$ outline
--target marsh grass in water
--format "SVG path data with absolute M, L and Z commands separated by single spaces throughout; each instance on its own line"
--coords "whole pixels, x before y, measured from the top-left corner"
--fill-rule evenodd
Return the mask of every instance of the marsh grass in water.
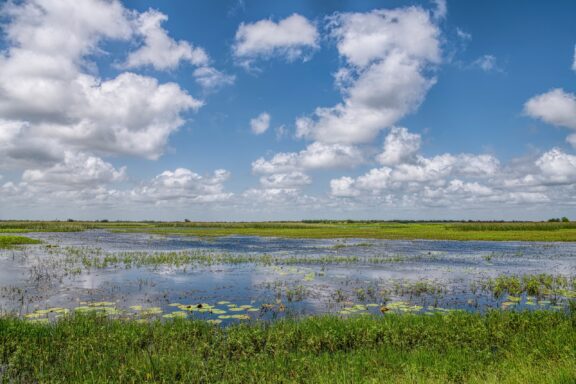
M 491 291 L 497 298 L 504 294 L 517 295 L 524 293 L 540 297 L 543 296 L 563 296 L 569 298 L 576 298 L 576 277 L 560 275 L 552 275 L 543 273 L 541 274 L 533 274 L 517 276 L 518 275 L 502 275 L 495 278 L 488 279 L 482 282 L 482 288 Z
M 458 312 L 431 316 L 393 314 L 380 317 L 364 316 L 343 319 L 335 317 L 314 317 L 301 320 L 284 320 L 272 323 L 255 322 L 222 328 L 218 325 L 176 318 L 161 322 L 155 321 L 143 324 L 133 321 L 114 320 L 92 315 L 74 315 L 50 324 L 35 324 L 12 318 L 0 318 L 0 365 L 4 367 L 4 380 L 8 382 L 63 382 L 97 382 L 120 383 L 136 382 L 205 383 L 317 382 L 462 383 L 573 383 L 576 379 L 576 318 L 574 313 L 493 311 L 483 315 Z
M 0 233 L 0 249 L 5 249 L 20 245 L 33 244 L 37 244 L 42 243 L 38 240 L 29 238 L 27 237 L 21 236 L 1 235 Z

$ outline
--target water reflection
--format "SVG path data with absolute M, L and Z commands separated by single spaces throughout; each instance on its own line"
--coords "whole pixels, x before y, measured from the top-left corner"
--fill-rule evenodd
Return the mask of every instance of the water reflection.
M 562 307 L 576 287 L 567 287 L 566 297 L 533 299 L 524 294 L 519 300 L 511 301 L 478 288 L 479 282 L 501 275 L 550 274 L 570 277 L 576 275 L 576 243 L 559 243 L 372 240 L 358 239 L 334 240 L 289 239 L 236 236 L 206 239 L 189 237 L 88 231 L 75 233 L 36 233 L 29 236 L 45 241 L 42 245 L 0 252 L 0 305 L 3 312 L 32 313 L 38 309 L 90 307 L 90 303 L 110 302 L 115 308 L 131 315 L 139 315 L 128 308 L 135 306 L 161 308 L 161 314 L 184 311 L 191 316 L 214 319 L 223 315 L 225 323 L 233 313 L 264 318 L 323 313 L 378 313 L 387 309 L 418 312 L 457 309 L 482 311 L 493 307 L 519 308 Z M 345 263 L 303 263 L 293 262 L 289 265 L 254 263 L 207 265 L 158 265 L 126 268 L 122 265 L 111 265 L 105 268 L 63 267 L 68 247 L 95 250 L 104 255 L 120 252 L 200 251 L 252 255 L 271 255 L 280 260 L 296 257 L 318 258 L 349 257 L 358 261 Z M 205 309 L 192 307 L 204 303 Z M 231 304 L 217 305 L 222 300 Z

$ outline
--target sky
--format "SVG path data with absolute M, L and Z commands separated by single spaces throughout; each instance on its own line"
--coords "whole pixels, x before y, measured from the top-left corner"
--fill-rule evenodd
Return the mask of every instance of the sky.
M 0 219 L 155 220 L 193 220 L 410 219 L 541 220 L 561 216 L 576 217 L 576 2 L 569 0 L 546 1 L 356 0 L 296 0 L 292 1 L 238 0 L 206 1 L 70 0 L 8 0 L 0 4 Z

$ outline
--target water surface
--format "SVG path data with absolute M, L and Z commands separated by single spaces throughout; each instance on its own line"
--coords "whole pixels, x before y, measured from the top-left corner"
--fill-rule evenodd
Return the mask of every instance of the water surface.
M 289 239 L 248 236 L 231 236 L 216 238 L 202 238 L 96 231 L 28 234 L 44 243 L 13 250 L 0 251 L 0 304 L 2 311 L 24 315 L 40 310 L 42 316 L 28 315 L 33 319 L 61 315 L 65 310 L 100 310 L 112 315 L 161 318 L 169 314 L 228 322 L 238 320 L 229 316 L 253 319 L 328 313 L 338 313 L 344 316 L 387 311 L 430 313 L 454 310 L 484 311 L 490 308 L 525 309 L 543 308 L 563 310 L 575 289 L 570 283 L 565 292 L 531 297 L 524 294 L 519 297 L 497 296 L 482 287 L 488 279 L 503 275 L 531 275 L 543 273 L 572 279 L 576 274 L 576 243 L 461 241 L 338 239 Z M 103 267 L 87 267 L 79 259 L 115 255 L 167 253 L 172 252 L 217 255 L 268 257 L 274 262 L 159 264 L 138 266 L 112 263 Z

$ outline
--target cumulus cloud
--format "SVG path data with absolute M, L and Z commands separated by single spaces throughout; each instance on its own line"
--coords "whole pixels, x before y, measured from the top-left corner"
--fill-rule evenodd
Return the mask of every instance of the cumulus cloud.
M 411 133 L 405 128 L 394 127 L 384 140 L 384 150 L 376 158 L 383 166 L 379 168 L 373 168 L 364 174 L 355 178 L 347 176 L 331 180 L 330 185 L 332 197 L 351 197 L 361 199 L 386 196 L 388 203 L 410 195 L 412 200 L 415 205 L 418 199 L 430 198 L 437 191 L 453 194 L 467 194 L 486 196 L 491 194 L 492 190 L 488 184 L 502 172 L 500 162 L 494 157 L 490 155 L 459 154 L 455 155 L 448 153 L 427 158 L 418 153 L 421 145 L 421 135 Z
M 305 149 L 299 152 L 276 153 L 269 161 L 261 157 L 252 163 L 252 169 L 254 173 L 266 174 L 283 173 L 295 171 L 336 168 L 349 168 L 364 162 L 364 157 L 361 151 L 354 146 L 338 144 L 325 144 L 317 142 L 311 144 Z
M 403 117 L 417 108 L 421 103 L 429 88 L 435 83 L 435 79 L 427 75 L 428 69 L 441 62 L 440 39 L 440 30 L 432 20 L 428 12 L 418 6 L 391 10 L 376 10 L 364 13 L 343 13 L 333 16 L 330 21 L 331 36 L 336 40 L 339 54 L 345 59 L 346 65 L 337 72 L 336 81 L 343 94 L 343 101 L 333 107 L 318 107 L 312 117 L 303 117 L 297 120 L 297 137 L 308 138 L 327 143 L 339 143 L 350 144 L 371 142 L 381 130 L 392 126 Z
M 45 169 L 31 169 L 27 170 L 23 173 L 22 180 L 27 183 L 36 185 L 41 184 L 46 185 L 50 188 L 83 188 L 97 186 L 123 180 L 125 176 L 125 168 L 117 169 L 112 165 L 104 161 L 100 158 L 80 153 L 66 152 L 63 161 Z
M 537 167 L 541 170 L 543 176 L 547 178 L 548 180 L 560 183 L 572 183 L 576 182 L 576 156 L 567 154 L 556 148 L 555 148 L 543 154 L 535 163 Z
M 336 197 L 351 197 L 359 195 L 360 191 L 354 188 L 355 180 L 350 177 L 342 177 L 340 178 L 331 180 L 330 182 L 331 194 Z
M 568 93 L 561 89 L 554 89 L 546 93 L 535 96 L 526 102 L 524 106 L 524 111 L 528 116 L 539 119 L 549 124 L 574 129 L 576 129 L 576 95 Z
M 297 190 L 312 182 L 311 178 L 305 172 L 324 169 L 351 168 L 366 161 L 361 150 L 355 146 L 339 144 L 325 144 L 318 142 L 314 142 L 299 152 L 276 153 L 271 159 L 260 158 L 252 163 L 252 171 L 256 174 L 261 174 L 260 181 L 261 186 L 265 189 L 284 189 Z
M 262 113 L 256 117 L 250 120 L 250 127 L 253 134 L 258 135 L 262 134 L 267 131 L 270 125 L 270 122 L 271 118 L 269 114 L 265 112 Z
M 514 160 L 504 167 L 496 158 L 487 154 L 447 154 L 437 155 L 429 158 L 416 154 L 412 157 L 378 168 L 374 168 L 357 177 L 345 176 L 331 180 L 330 185 L 331 197 L 338 199 L 347 199 L 355 202 L 356 206 L 405 208 L 424 207 L 449 207 L 453 209 L 481 209 L 489 206 L 500 207 L 504 204 L 544 204 L 556 201 L 566 204 L 576 204 L 576 199 L 572 198 L 576 184 L 576 156 L 564 152 L 556 147 L 535 157 Z
M 286 173 L 278 173 L 270 175 L 262 176 L 260 180 L 261 185 L 265 188 L 297 188 L 311 183 L 310 177 L 304 173 L 297 171 Z
M 46 0 L 30 0 L 22 2 L 8 2 L 1 9 L 8 19 L 3 28 L 6 35 L 7 49 L 0 54 L 0 112 L 3 118 L 0 122 L 3 132 L 0 136 L 0 164 L 6 166 L 17 163 L 28 166 L 48 161 L 54 164 L 65 159 L 63 153 L 82 151 L 104 155 L 125 154 L 155 159 L 163 153 L 169 136 L 184 123 L 183 113 L 196 110 L 202 106 L 202 102 L 192 97 L 176 83 L 160 83 L 154 78 L 125 72 L 105 81 L 97 76 L 95 64 L 90 58 L 101 53 L 99 44 L 106 40 L 127 41 L 140 30 L 134 30 L 134 18 L 137 13 L 128 11 L 117 1 L 91 0 L 81 2 Z M 157 13 L 150 12 L 139 16 L 147 19 L 154 15 L 161 18 Z
M 179 168 L 172 171 L 165 171 L 155 177 L 149 182 L 131 191 L 130 196 L 133 200 L 140 201 L 149 201 L 160 203 L 167 201 L 194 202 L 211 202 L 224 201 L 231 198 L 232 194 L 224 191 L 224 183 L 230 176 L 229 172 L 221 169 L 217 170 L 211 175 L 207 176 L 203 176 L 185 168 Z
M 229 75 L 215 69 L 211 67 L 201 67 L 194 70 L 193 75 L 197 83 L 198 83 L 206 90 L 212 91 L 217 90 L 225 86 L 231 85 L 235 83 L 236 77 L 233 75 Z
M 421 143 L 421 136 L 417 134 L 411 133 L 405 128 L 395 127 L 391 129 L 389 134 L 385 137 L 383 152 L 378 155 L 377 160 L 383 165 L 392 165 L 408 161 L 410 159 L 419 151 Z
M 195 47 L 187 41 L 176 41 L 169 36 L 166 30 L 162 27 L 162 23 L 166 21 L 169 17 L 156 10 L 150 10 L 139 15 L 135 23 L 135 28 L 137 33 L 142 36 L 144 41 L 141 47 L 129 54 L 123 66 L 127 68 L 134 68 L 142 66 L 151 66 L 158 70 L 175 69 L 181 62 L 185 61 L 197 66 L 206 66 L 209 62 L 209 57 L 205 50 L 199 47 Z
M 318 47 L 319 35 L 315 25 L 304 17 L 298 14 L 294 14 L 277 22 L 268 19 L 258 21 L 254 23 L 242 23 L 236 32 L 233 50 L 234 55 L 239 62 L 248 66 L 256 59 L 266 59 L 279 56 L 291 61 L 298 59 L 306 59 L 308 54 Z
M 213 91 L 234 83 L 235 76 L 223 73 L 210 65 L 211 61 L 209 55 L 203 48 L 195 46 L 187 41 L 181 40 L 177 41 L 170 37 L 168 33 L 161 25 L 169 19 L 166 15 L 156 10 L 150 10 L 139 15 L 133 22 L 134 34 L 141 37 L 143 41 L 139 48 L 129 53 L 125 61 L 118 67 L 127 68 L 151 67 L 160 71 L 177 69 L 183 62 L 197 67 L 193 72 L 193 76 L 198 84 L 208 91 Z

